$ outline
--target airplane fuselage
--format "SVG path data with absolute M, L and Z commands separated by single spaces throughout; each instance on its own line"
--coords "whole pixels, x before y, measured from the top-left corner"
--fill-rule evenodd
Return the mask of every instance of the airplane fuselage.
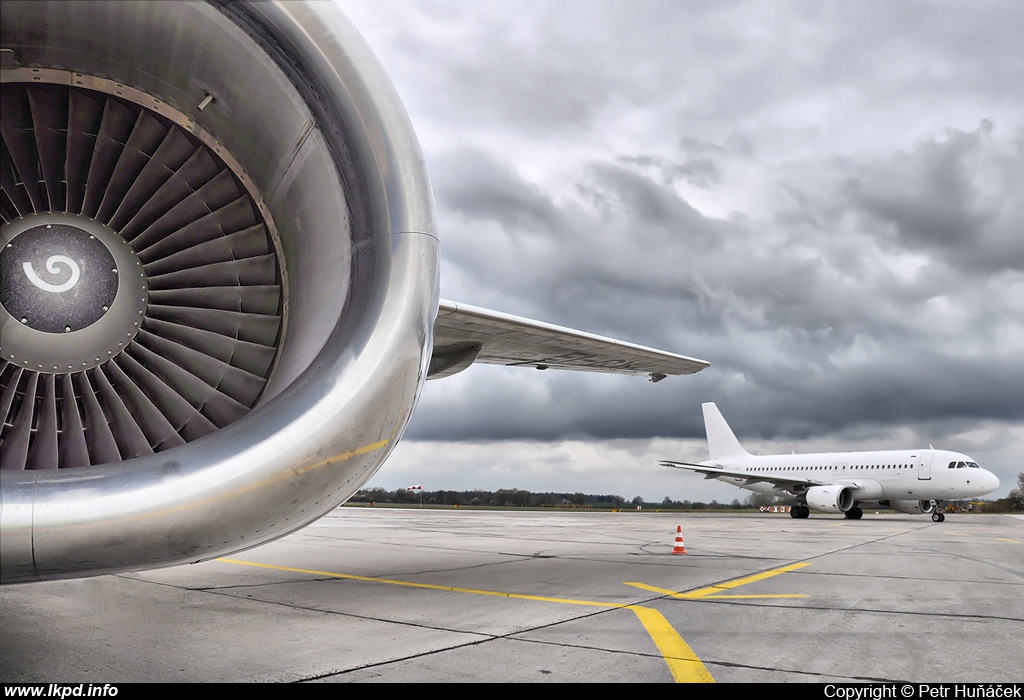
M 715 479 L 759 493 L 792 498 L 798 502 L 789 510 L 793 518 L 807 518 L 811 510 L 844 514 L 849 519 L 858 520 L 863 514 L 860 505 L 876 502 L 903 513 L 931 514 L 934 521 L 941 522 L 945 516 L 936 509 L 935 501 L 971 498 L 992 492 L 999 487 L 999 479 L 963 453 L 932 449 L 818 453 L 761 456 L 751 454 L 744 450 L 715 404 L 710 402 L 703 405 L 710 460 L 697 464 L 661 459 L 660 465 L 703 473 L 707 479 Z
M 964 499 L 983 495 L 998 487 L 998 479 L 990 472 L 980 467 L 969 457 L 960 453 L 931 449 L 856 452 L 820 453 L 759 456 L 735 456 L 701 463 L 748 475 L 743 477 L 719 476 L 719 480 L 760 493 L 778 495 L 791 489 L 782 488 L 777 479 L 793 479 L 793 489 L 798 493 L 816 485 L 841 485 L 850 487 L 855 502 L 890 500 Z M 773 481 L 757 481 L 759 476 Z

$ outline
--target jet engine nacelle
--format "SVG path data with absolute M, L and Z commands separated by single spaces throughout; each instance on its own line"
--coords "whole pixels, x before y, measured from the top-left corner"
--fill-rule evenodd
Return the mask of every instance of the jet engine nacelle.
M 806 492 L 806 503 L 811 509 L 829 513 L 841 513 L 850 510 L 854 504 L 853 490 L 849 486 L 835 485 L 817 486 L 809 488 Z
M 931 514 L 936 510 L 934 501 L 928 500 L 895 500 L 891 501 L 882 501 L 881 505 L 886 506 L 901 513 L 914 514 Z
M 325 514 L 349 497 L 378 469 L 402 435 L 425 377 L 438 301 L 438 257 L 432 196 L 418 143 L 398 96 L 370 49 L 331 2 L 50 2 L 5 0 L 2 4 L 2 293 L 0 297 L 0 479 L 0 580 L 7 582 L 89 575 L 206 560 L 281 537 Z

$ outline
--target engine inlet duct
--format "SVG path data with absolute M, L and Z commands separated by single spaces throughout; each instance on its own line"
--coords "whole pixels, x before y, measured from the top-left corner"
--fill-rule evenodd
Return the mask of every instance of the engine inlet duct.
M 35 71 L 32 77 L 56 81 L 2 84 L 2 231 L 0 303 L 0 412 L 4 417 L 0 459 L 3 470 L 68 468 L 117 462 L 181 445 L 225 427 L 249 411 L 260 396 L 273 363 L 281 324 L 281 287 L 274 243 L 257 205 L 223 161 L 175 122 L 122 98 L 68 84 L 74 76 L 58 71 Z
M 437 300 L 437 245 L 432 198 L 418 143 L 392 85 L 363 40 L 331 2 L 25 2 L 6 0 L 0 6 L 0 132 L 0 273 L 0 581 L 9 582 L 81 576 L 205 560 L 282 537 L 344 502 L 383 462 L 403 432 L 427 372 Z

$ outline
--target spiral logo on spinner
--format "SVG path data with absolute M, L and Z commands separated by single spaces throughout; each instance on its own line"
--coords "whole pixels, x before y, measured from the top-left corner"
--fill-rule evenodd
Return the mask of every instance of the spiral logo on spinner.
M 13 237 L 0 250 L 0 303 L 10 316 L 23 325 L 36 330 L 51 333 L 64 333 L 84 329 L 102 318 L 113 304 L 119 285 L 118 269 L 113 256 L 102 241 L 82 228 L 67 223 L 52 223 L 31 227 Z
M 35 271 L 31 262 L 23 262 L 23 269 L 30 282 L 42 290 L 53 293 L 60 293 L 70 290 L 78 283 L 81 273 L 79 265 L 72 259 L 64 255 L 53 255 L 46 260 L 46 270 L 52 275 L 58 275 L 61 271 L 58 265 L 68 266 L 71 273 L 69 280 L 59 284 L 52 284 L 42 279 Z

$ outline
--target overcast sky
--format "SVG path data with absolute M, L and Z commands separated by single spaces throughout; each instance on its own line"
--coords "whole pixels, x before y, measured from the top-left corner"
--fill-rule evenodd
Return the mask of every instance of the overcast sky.
M 586 1 L 339 2 L 384 64 L 411 114 L 431 175 L 442 242 L 442 297 L 637 342 L 709 360 L 713 366 L 697 375 L 651 384 L 644 379 L 481 366 L 427 385 L 406 437 L 370 485 L 396 488 L 422 482 L 424 489 L 519 488 L 697 500 L 746 498 L 750 492 L 652 466 L 652 458 L 707 459 L 700 403 L 715 400 L 748 451 L 773 452 L 938 447 L 966 452 L 1000 477 L 1003 496 L 1024 469 L 1024 55 L 1024 2 L 610 2 Z

